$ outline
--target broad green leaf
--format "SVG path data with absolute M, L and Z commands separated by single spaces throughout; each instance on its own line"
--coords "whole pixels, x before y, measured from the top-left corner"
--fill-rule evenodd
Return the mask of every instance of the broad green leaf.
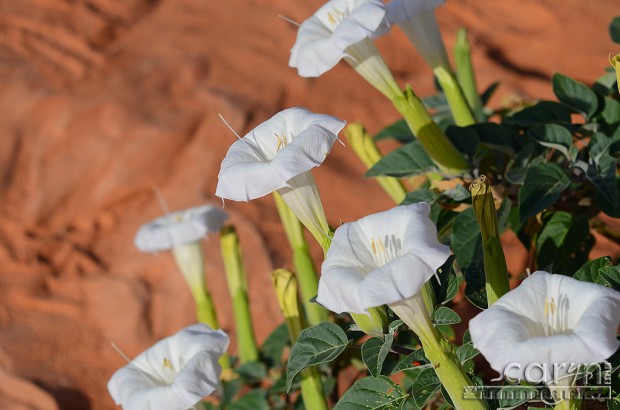
M 400 409 L 409 396 L 402 390 L 400 386 L 385 376 L 381 376 L 377 378 L 367 377 L 356 381 L 351 388 L 344 393 L 338 402 L 334 407 L 334 410 L 395 410 Z
M 267 363 L 272 367 L 281 364 L 283 350 L 290 341 L 287 327 L 285 323 L 283 323 L 274 330 L 266 339 L 261 348 L 261 354 Z
M 413 369 L 419 369 L 424 370 L 424 369 L 432 367 L 428 360 L 425 356 L 422 348 L 419 348 L 400 361 L 392 370 L 391 374 L 395 374 L 401 371 Z
M 605 106 L 601 114 L 606 123 L 610 125 L 615 125 L 620 123 L 620 102 L 610 97 L 606 96 L 604 99 Z
M 617 80 L 615 71 L 613 68 L 609 67 L 608 71 L 596 80 L 595 84 L 592 86 L 593 90 L 603 96 L 607 96 L 613 93 L 616 88 L 616 84 Z
M 480 144 L 480 140 L 475 130 L 470 127 L 463 127 L 451 126 L 446 129 L 446 135 L 457 149 L 458 150 L 470 158 L 474 158 L 475 155 Z
M 456 296 L 459 286 L 457 277 L 453 270 L 454 256 L 450 256 L 443 266 L 438 269 L 439 282 L 436 280 L 432 280 L 432 284 L 436 298 L 435 298 L 438 304 L 446 304 Z
M 265 367 L 262 363 L 258 362 L 249 362 L 241 365 L 234 370 L 241 378 L 244 382 L 249 383 L 254 383 L 259 381 L 267 375 Z
M 580 112 L 589 118 L 598 110 L 598 97 L 594 91 L 584 84 L 561 74 L 557 73 L 553 77 L 553 89 L 556 96 L 560 101 Z
M 418 141 L 414 141 L 392 151 L 374 165 L 364 176 L 370 177 L 386 175 L 396 177 L 403 177 L 425 172 L 434 168 L 434 164 L 430 158 L 426 153 Z
M 222 384 L 223 388 L 222 389 L 222 394 L 220 402 L 224 405 L 230 403 L 237 394 L 243 385 L 243 381 L 239 378 L 228 381 L 224 381 Z
M 482 256 L 482 252 L 481 235 L 478 223 L 475 216 L 474 210 L 470 207 L 456 216 L 453 223 L 451 239 L 451 245 L 457 260 L 458 265 L 463 269 L 470 265 L 476 259 Z
M 588 147 L 588 153 L 590 157 L 590 163 L 597 165 L 604 156 L 609 155 L 614 155 L 620 147 L 620 133 L 616 132 L 612 137 L 609 137 L 604 134 L 596 131 L 591 137 Z
M 458 358 L 461 363 L 462 364 L 475 357 L 480 353 L 476 348 L 474 348 L 472 343 L 468 343 L 462 345 L 458 347 L 456 353 Z
M 586 176 L 596 188 L 595 197 L 596 202 L 600 209 L 608 215 L 614 217 L 620 217 L 620 189 L 617 174 L 617 168 L 618 160 L 606 154 L 600 158 L 597 166 L 591 164 L 587 169 Z
M 612 40 L 616 43 L 620 44 L 620 17 L 615 17 L 610 24 L 609 29 L 610 35 Z
M 389 324 L 388 329 L 388 330 L 390 334 L 394 334 L 398 329 L 398 328 L 404 324 L 404 323 L 402 320 L 398 319 Z
M 570 184 L 570 180 L 559 166 L 552 163 L 545 163 L 528 168 L 526 174 L 524 184 L 521 188 L 518 195 L 519 209 L 520 220 L 524 221 L 542 211 L 552 206 L 559 198 L 561 194 Z
M 603 269 L 611 265 L 611 258 L 607 256 L 592 260 L 588 262 L 575 272 L 574 278 L 582 281 L 594 283 L 600 283 L 601 273 Z
M 297 341 L 291 350 L 287 367 L 288 371 L 287 376 L 287 392 L 289 391 L 294 378 L 300 372 L 304 369 L 310 366 L 329 362 L 335 359 L 346 347 L 349 343 L 347 336 L 343 330 L 336 324 L 326 322 L 306 329 L 301 332 Z
M 431 110 L 436 109 L 441 110 L 448 109 L 449 111 L 449 106 L 446 97 L 442 94 L 433 95 L 428 97 L 423 98 L 422 101 L 427 109 Z
M 391 138 L 403 143 L 407 143 L 412 141 L 415 139 L 413 134 L 407 124 L 405 120 L 399 120 L 383 129 L 377 134 L 374 137 L 375 140 L 389 139 Z
M 227 410 L 270 410 L 270 407 L 266 399 L 265 395 L 265 391 L 261 390 L 252 390 L 243 396 L 239 399 L 227 406 Z
M 414 191 L 408 193 L 402 203 L 402 205 L 422 202 L 426 202 L 432 204 L 440 196 L 427 188 L 419 188 Z
M 465 201 L 469 203 L 471 202 L 471 194 L 469 190 L 462 185 L 456 185 L 455 188 L 449 189 L 443 192 L 442 196 L 446 197 L 456 202 L 463 202 Z
M 457 313 L 451 309 L 444 306 L 439 306 L 435 311 L 432 316 L 432 320 L 434 324 L 439 325 L 446 325 L 460 323 L 461 319 Z
M 537 165 L 531 161 L 535 158 L 538 163 L 543 161 L 537 159 L 541 157 L 535 157 L 539 154 L 540 146 L 536 143 L 532 142 L 528 142 L 516 155 L 512 160 L 510 164 L 510 168 L 506 175 L 507 180 L 512 184 L 518 185 L 523 183 L 527 169 L 531 165 Z
M 564 127 L 554 124 L 546 124 L 548 125 L 538 126 L 529 130 L 529 135 L 540 144 L 546 147 L 556 149 L 562 153 L 566 158 L 570 159 L 569 150 L 572 146 L 573 141 L 572 134 Z
M 361 349 L 361 355 L 363 360 L 372 376 L 376 377 L 380 376 L 384 361 L 390 351 L 393 340 L 393 334 L 387 334 L 384 339 L 376 337 L 369 338 L 363 345 Z
M 595 242 L 590 234 L 588 221 L 583 218 L 574 218 L 570 213 L 564 212 L 555 212 L 546 221 L 536 240 L 536 246 L 537 264 L 539 268 L 543 268 L 552 264 L 554 273 L 559 273 L 569 275 L 573 274 L 576 267 L 581 266 L 587 262 L 589 252 Z
M 489 122 L 490 123 L 480 123 L 469 126 L 468 128 L 472 128 L 477 134 L 481 143 L 487 146 L 499 148 L 507 152 L 513 152 L 516 147 L 513 135 L 507 127 L 503 125 Z
M 480 97 L 482 105 L 486 105 L 501 83 L 497 82 L 497 81 L 492 83 L 489 87 L 483 91 Z
M 420 373 L 411 386 L 411 393 L 418 408 L 423 408 L 430 398 L 434 396 L 439 390 L 441 384 L 433 368 L 428 368 Z
M 501 388 L 498 394 L 499 402 L 501 409 L 512 409 L 538 396 L 536 387 L 514 385 L 509 385 Z
M 508 117 L 504 119 L 504 123 L 513 124 L 524 126 L 531 126 L 542 125 L 551 123 L 560 124 L 571 124 L 571 113 L 570 109 L 563 105 L 556 102 L 548 101 L 541 101 L 533 105 L 525 108 L 512 114 Z
M 486 282 L 484 268 L 484 263 L 482 258 L 477 259 L 463 270 L 463 274 L 466 284 L 465 291 L 465 295 L 470 302 L 481 309 L 485 309 L 488 308 L 486 290 Z

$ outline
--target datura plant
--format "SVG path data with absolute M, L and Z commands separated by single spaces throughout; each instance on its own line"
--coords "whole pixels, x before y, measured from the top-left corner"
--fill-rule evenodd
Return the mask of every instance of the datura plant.
M 610 34 L 619 47 L 599 61 L 612 65 L 589 85 L 557 72 L 551 80 L 554 100 L 523 100 L 509 107 L 492 108 L 487 105 L 497 83 L 479 93 L 471 47 L 464 29 L 458 31 L 454 51 L 446 49 L 434 11 L 443 0 L 329 0 L 311 16 L 290 16 L 300 19 L 296 39 L 291 38 L 290 66 L 302 77 L 319 77 L 343 59 L 403 116 L 373 136 L 361 123 L 349 123 L 328 114 L 315 114 L 303 108 L 285 108 L 234 141 L 222 161 L 215 195 L 223 200 L 246 201 L 272 194 L 293 258 L 272 272 L 274 302 L 283 315 L 267 319 L 276 330 L 258 347 L 255 339 L 250 301 L 267 302 L 268 295 L 258 294 L 246 284 L 242 250 L 243 236 L 230 227 L 221 229 L 221 249 L 233 306 L 217 306 L 234 312 L 236 349 L 230 352 L 230 369 L 219 369 L 228 345 L 228 335 L 203 324 L 194 325 L 154 345 L 116 373 L 107 385 L 114 401 L 128 410 L 238 409 L 432 409 L 480 410 L 543 408 L 561 410 L 620 409 L 620 267 L 612 257 L 589 258 L 597 235 L 620 244 L 620 233 L 610 221 L 620 217 L 618 163 L 620 156 L 620 16 L 610 24 Z M 333 147 L 357 156 L 395 205 L 369 213 L 356 221 L 341 220 L 338 210 L 326 214 L 312 170 L 326 162 Z M 172 250 L 198 302 L 207 295 L 202 253 L 193 259 L 184 257 L 210 231 L 219 231 L 226 214 L 206 207 L 168 215 L 144 227 L 135 241 L 145 251 Z M 434 71 L 438 93 L 420 100 L 410 84 L 398 84 L 373 41 L 382 36 L 388 41 L 392 29 L 402 30 Z M 527 266 L 510 273 L 502 242 L 506 233 L 517 237 L 528 254 Z M 385 139 L 396 140 L 395 149 L 385 155 L 378 145 Z M 324 254 L 312 251 L 307 239 L 314 237 Z M 202 314 L 209 326 L 217 328 L 217 322 Z M 337 145 L 341 132 L 349 146 Z M 254 276 L 271 272 L 246 272 Z

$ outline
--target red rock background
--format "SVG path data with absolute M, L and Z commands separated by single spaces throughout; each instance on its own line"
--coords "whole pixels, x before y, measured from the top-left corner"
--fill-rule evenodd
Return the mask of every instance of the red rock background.
M 133 235 L 141 224 L 162 213 L 152 189 L 157 185 L 173 210 L 218 201 L 214 194 L 220 162 L 234 138 L 217 117 L 219 112 L 242 134 L 283 108 L 297 105 L 352 121 L 362 120 L 372 132 L 397 119 L 397 114 L 381 96 L 343 64 L 319 79 L 301 79 L 287 65 L 289 50 L 295 40 L 295 28 L 277 17 L 279 13 L 301 22 L 320 6 L 322 1 L 241 0 L 0 0 L 0 409 L 115 409 L 106 389 L 107 379 L 125 362 L 109 345 L 113 341 L 131 358 L 157 340 L 193 322 L 192 299 L 169 254 L 143 255 L 133 247 Z M 552 97 L 549 80 L 556 70 L 588 83 L 603 73 L 609 52 L 620 50 L 609 41 L 607 25 L 620 10 L 615 0 L 451 0 L 437 13 L 450 48 L 457 28 L 468 27 L 481 89 L 498 79 L 502 85 L 491 106 L 498 107 L 520 96 Z M 239 229 L 249 275 L 252 309 L 260 342 L 279 321 L 271 290 L 270 269 L 290 265 L 289 252 L 270 197 L 247 204 L 227 202 L 226 209 Z M 348 221 L 391 206 L 390 201 L 372 181 L 362 180 L 363 167 L 348 148 L 338 145 L 316 175 L 330 223 Z M 378 44 L 401 83 L 409 82 L 422 97 L 433 92 L 430 71 L 401 34 L 396 31 Z M 205 241 L 208 276 L 225 330 L 234 331 L 216 238 Z M 524 254 L 516 244 L 509 253 L 511 269 L 516 274 L 523 268 Z M 601 239 L 598 255 L 618 251 Z

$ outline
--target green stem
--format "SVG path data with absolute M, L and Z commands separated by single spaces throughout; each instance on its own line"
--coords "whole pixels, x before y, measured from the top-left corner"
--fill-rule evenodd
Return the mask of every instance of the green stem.
M 484 257 L 484 266 L 486 282 L 487 303 L 489 307 L 510 290 L 507 266 L 500 239 L 496 209 L 490 185 L 488 180 L 484 175 L 473 181 L 470 186 L 470 190 L 472 194 L 472 203 L 474 210 L 481 232 Z
M 581 400 L 573 397 L 575 394 L 575 388 L 571 384 L 574 379 L 575 378 L 571 377 L 567 379 L 571 381 L 567 383 L 561 383 L 556 386 L 552 385 L 548 385 L 549 389 L 556 400 L 556 403 L 553 410 L 580 410 L 582 406 Z
M 409 127 L 432 160 L 446 173 L 456 175 L 461 174 L 469 168 L 467 162 L 462 154 L 461 154 L 433 120 L 420 99 L 415 95 L 410 87 L 407 87 L 404 94 L 398 95 L 391 100 L 395 107 L 403 116 Z
M 311 299 L 317 295 L 318 287 L 318 276 L 303 233 L 302 225 L 290 209 L 277 192 L 273 193 L 274 200 L 293 254 L 293 262 L 299 281 L 304 309 L 310 325 L 316 325 L 327 320 L 328 316 L 326 310 L 318 304 L 311 302 Z
M 456 125 L 462 127 L 471 125 L 476 122 L 471 109 L 455 76 L 443 67 L 439 66 L 434 69 L 434 73 L 443 91 L 446 98 Z
M 285 318 L 291 344 L 294 345 L 298 338 L 301 331 L 305 326 L 305 318 L 299 308 L 297 296 L 297 281 L 295 275 L 291 272 L 284 269 L 278 269 L 272 273 L 272 278 L 280 308 Z M 320 376 L 315 366 L 304 369 L 301 373 L 301 392 L 304 405 L 306 409 L 329 410 L 326 402 Z
M 478 93 L 475 74 L 473 67 L 471 56 L 471 48 L 467 37 L 467 33 L 465 29 L 461 27 L 457 32 L 454 54 L 456 65 L 456 73 L 458 81 L 469 106 L 472 110 L 477 121 L 480 122 L 484 121 L 484 114 L 482 108 L 482 104 Z
M 487 410 L 487 403 L 483 400 L 472 398 L 465 398 L 464 394 L 468 386 L 473 386 L 472 380 L 468 377 L 457 356 L 454 346 L 443 338 L 432 323 L 422 294 L 418 293 L 409 299 L 388 305 L 410 328 L 419 337 L 427 359 L 432 363 L 437 376 L 448 393 L 457 410 Z
M 213 329 L 219 329 L 220 327 L 216 314 L 213 301 L 211 296 L 208 290 L 205 290 L 205 292 L 199 295 L 194 295 L 194 299 L 196 303 L 196 316 L 199 322 L 206 324 Z
M 360 123 L 354 123 L 347 126 L 343 132 L 350 146 L 365 165 L 369 169 L 382 159 L 383 155 L 372 138 Z M 403 184 L 398 178 L 382 176 L 375 178 L 376 180 L 388 195 L 399 205 L 404 200 L 407 192 Z
M 237 335 L 239 357 L 241 364 L 258 360 L 258 352 L 253 330 L 248 298 L 246 275 L 242 262 L 241 250 L 235 229 L 229 226 L 222 229 L 220 239 L 222 253 L 228 286 L 233 305 L 233 310 Z

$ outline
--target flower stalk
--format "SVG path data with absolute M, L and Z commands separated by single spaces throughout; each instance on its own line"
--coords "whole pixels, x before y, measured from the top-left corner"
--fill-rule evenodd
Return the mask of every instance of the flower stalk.
M 352 149 L 368 169 L 375 165 L 383 156 L 372 137 L 366 131 L 360 123 L 354 123 L 347 126 L 344 131 L 344 135 Z M 382 176 L 375 179 L 387 194 L 393 199 L 396 204 L 400 204 L 406 196 L 407 192 L 402 182 L 398 178 L 392 177 Z
M 277 209 L 293 254 L 293 261 L 299 282 L 303 305 L 308 321 L 310 325 L 316 325 L 327 320 L 327 311 L 318 304 L 310 300 L 316 296 L 318 288 L 318 276 L 305 238 L 303 232 L 302 225 L 278 193 L 274 191 L 273 196 Z
M 487 303 L 489 307 L 510 290 L 509 281 L 509 277 L 505 258 L 500 240 L 497 215 L 494 201 L 490 185 L 488 180 L 484 175 L 470 183 L 470 189 L 472 196 L 472 203 L 482 236 L 482 241 L 484 257 L 484 266 L 486 282 Z
M 298 338 L 300 333 L 305 326 L 305 320 L 303 314 L 299 308 L 297 296 L 297 281 L 295 275 L 290 271 L 283 269 L 277 269 L 272 274 L 272 279 L 281 311 L 284 315 L 291 343 L 294 344 Z M 323 387 L 316 367 L 305 368 L 301 373 L 301 392 L 303 401 L 306 408 L 310 409 L 327 410 L 328 408 L 323 392 Z
M 433 120 L 418 96 L 414 94 L 413 90 L 408 86 L 404 93 L 391 100 L 395 107 L 403 116 L 409 127 L 423 147 L 427 153 L 440 168 L 448 174 L 457 175 L 468 169 L 468 165 L 463 155 L 461 154 Z
M 438 82 L 442 89 L 446 98 L 456 125 L 463 127 L 471 125 L 476 122 L 474 116 L 462 89 L 454 74 L 442 66 L 439 66 L 433 69 L 433 70 Z
M 613 56 L 614 57 L 610 56 L 609 61 L 616 73 L 617 81 L 617 85 L 620 93 L 620 53 Z
M 242 262 L 241 250 L 235 229 L 230 226 L 222 228 L 220 238 L 221 249 L 228 286 L 233 305 L 233 310 L 237 335 L 237 339 L 240 363 L 246 363 L 258 360 L 258 352 L 253 330 L 248 297 L 246 275 Z
M 457 32 L 454 54 L 456 65 L 456 76 L 469 106 L 473 112 L 476 120 L 480 122 L 484 120 L 484 116 L 482 108 L 482 104 L 478 92 L 476 79 L 471 56 L 471 49 L 466 29 L 460 28 Z
M 422 294 L 418 293 L 408 299 L 392 303 L 388 305 L 401 320 L 419 337 L 427 359 L 432 363 L 436 374 L 448 393 L 457 410 L 483 410 L 488 408 L 485 401 L 479 399 L 465 398 L 463 394 L 468 386 L 473 386 L 472 381 L 467 375 L 456 354 L 454 346 L 443 338 L 432 323 Z

